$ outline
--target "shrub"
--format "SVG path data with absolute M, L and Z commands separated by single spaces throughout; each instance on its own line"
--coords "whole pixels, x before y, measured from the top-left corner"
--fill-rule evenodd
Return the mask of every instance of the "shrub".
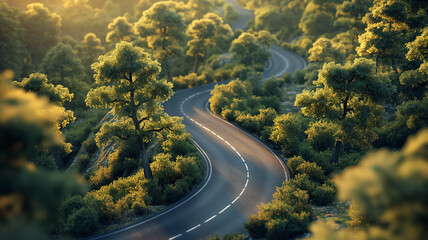
M 289 181 L 289 184 L 296 188 L 307 191 L 310 195 L 316 189 L 317 185 L 317 183 L 310 180 L 309 176 L 305 174 L 297 174 L 294 178 Z
M 173 183 L 178 179 L 178 174 L 175 167 L 176 163 L 171 161 L 171 156 L 168 154 L 160 153 L 154 157 L 154 161 L 151 165 L 152 172 L 153 176 L 153 178 L 158 179 L 160 185 L 172 184 Z
M 144 203 L 139 202 L 135 202 L 134 204 L 133 202 L 132 208 L 135 214 L 138 216 L 144 215 L 148 213 L 149 212 L 147 208 Z
M 257 215 L 253 215 L 249 218 L 248 222 L 246 222 L 244 226 L 248 232 L 251 237 L 256 238 L 260 238 L 265 236 L 267 232 L 266 225 L 267 219 L 261 217 L 259 212 L 259 214 Z
M 70 216 L 67 220 L 65 227 L 65 232 L 75 237 L 84 237 L 92 234 L 98 230 L 100 226 L 97 212 L 93 208 L 89 207 L 85 207 L 78 210 L 72 214 Z
M 297 174 L 297 167 L 301 164 L 305 162 L 306 162 L 302 157 L 298 156 L 294 156 L 294 157 L 288 159 L 287 164 L 287 166 L 290 171 L 290 172 L 293 176 Z
M 95 174 L 90 177 L 89 180 L 89 184 L 91 189 L 99 189 L 99 188 L 112 182 L 113 180 L 113 178 L 111 176 L 111 167 L 109 167 L 101 166 L 95 173 Z
M 303 174 L 307 174 L 311 180 L 321 183 L 325 180 L 324 172 L 321 167 L 317 166 L 318 165 L 314 162 L 305 162 L 301 164 L 296 168 L 296 170 L 297 172 Z
M 316 122 L 310 124 L 310 127 L 304 132 L 308 135 L 307 136 L 308 141 L 311 145 L 316 151 L 322 151 L 333 148 L 334 144 L 336 140 L 336 136 L 335 136 L 338 130 L 338 126 L 330 122 L 322 121 L 323 120 Z
M 314 191 L 312 194 L 312 203 L 314 203 L 316 205 L 323 206 L 328 205 L 334 202 L 335 200 L 335 189 L 327 185 L 328 184 L 323 184 L 322 186 L 318 186 Z
M 295 70 L 293 75 L 294 75 L 295 80 L 297 84 L 304 84 L 305 82 L 305 74 L 303 70 Z
M 282 148 L 284 153 L 288 156 L 292 156 L 298 154 L 300 146 L 305 137 L 304 131 L 306 130 L 307 126 L 307 120 L 299 114 L 288 113 L 288 114 L 279 115 L 274 121 L 274 124 L 272 128 L 272 133 L 269 139 Z

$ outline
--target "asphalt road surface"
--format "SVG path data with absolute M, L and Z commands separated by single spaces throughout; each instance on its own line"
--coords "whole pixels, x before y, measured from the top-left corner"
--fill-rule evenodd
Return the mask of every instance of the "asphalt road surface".
M 201 239 L 213 238 L 217 233 L 221 236 L 236 232 L 244 232 L 243 226 L 250 216 L 256 213 L 258 204 L 269 202 L 276 189 L 288 176 L 285 166 L 282 161 L 261 143 L 243 131 L 212 114 L 208 109 L 208 99 L 215 84 L 206 85 L 176 92 L 174 96 L 165 104 L 165 110 L 169 115 L 183 117 L 186 128 L 200 149 L 204 156 L 206 167 L 204 178 L 200 185 L 186 197 L 163 211 L 138 223 L 92 237 L 91 239 Z M 265 79 L 274 76 L 278 77 L 288 72 L 292 72 L 296 69 L 303 69 L 306 65 L 305 60 L 293 53 L 276 46 L 271 47 L 272 57 L 264 74 Z M 252 13 L 237 6 L 233 0 L 229 0 L 230 3 L 236 7 L 241 16 L 234 28 L 245 26 L 249 19 L 253 17 Z

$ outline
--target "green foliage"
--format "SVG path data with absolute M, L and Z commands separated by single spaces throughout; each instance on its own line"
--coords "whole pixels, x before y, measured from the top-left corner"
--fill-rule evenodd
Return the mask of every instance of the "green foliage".
M 133 26 L 128 20 L 126 17 L 116 17 L 107 27 L 110 31 L 107 33 L 106 38 L 106 42 L 114 42 L 127 41 L 129 42 L 133 40 L 134 33 L 133 30 Z
M 309 196 L 307 192 L 296 188 L 293 185 L 285 184 L 282 187 L 277 189 L 277 191 L 274 195 L 274 200 L 270 203 L 259 206 L 259 211 L 257 215 L 253 215 L 244 226 L 248 231 L 251 237 L 256 238 L 266 237 L 268 239 L 279 239 L 296 237 L 305 232 L 313 216 L 309 204 Z
M 69 45 L 65 45 L 60 43 L 49 49 L 49 50 L 43 60 L 41 67 L 44 73 L 46 73 L 51 79 L 55 78 L 59 78 L 64 85 L 64 79 L 67 77 L 73 77 L 77 76 L 83 72 L 83 67 L 81 64 L 81 62 L 76 53 Z
M 45 234 L 50 233 L 54 224 L 58 221 L 58 214 L 56 210 L 62 200 L 71 194 L 76 194 L 82 191 L 75 177 L 54 171 L 48 171 L 36 168 L 34 164 L 26 160 L 34 153 L 36 148 L 45 149 L 55 146 L 64 146 L 64 140 L 57 127 L 57 122 L 64 116 L 64 112 L 60 110 L 49 102 L 47 98 L 41 98 L 32 93 L 28 93 L 11 85 L 10 78 L 6 80 L 6 74 L 0 74 L 0 81 L 0 153 L 0 160 L 1 168 L 0 172 L 1 192 L 0 200 L 2 204 L 0 208 L 0 218 L 4 224 L 8 225 L 8 229 L 2 228 L 0 236 L 14 239 L 20 237 L 23 232 L 27 233 L 33 232 L 32 238 L 43 238 Z M 15 231 L 19 225 L 19 232 Z
M 312 62 L 320 62 L 325 63 L 334 61 L 335 62 L 342 63 L 345 57 L 340 47 L 342 46 L 335 44 L 329 39 L 322 37 L 320 38 L 319 38 L 313 43 L 312 48 L 309 49 L 309 55 L 308 60 Z
M 386 80 L 374 72 L 374 63 L 366 59 L 357 59 L 344 65 L 331 63 L 325 64 L 319 74 L 318 80 L 313 83 L 317 86 L 315 91 L 304 90 L 302 94 L 297 95 L 295 103 L 296 106 L 302 106 L 302 113 L 306 116 L 310 116 L 319 119 L 324 119 L 331 123 L 336 124 L 339 129 L 336 140 L 344 142 L 355 148 L 368 148 L 378 136 L 373 130 L 374 127 L 380 126 L 383 107 L 379 104 L 386 100 L 393 94 L 394 90 Z M 333 152 L 332 161 L 337 163 L 338 149 L 337 146 Z
M 199 63 L 199 57 L 207 58 L 206 57 L 208 49 L 217 46 L 216 42 L 220 39 L 226 39 L 226 37 L 232 33 L 231 29 L 228 24 L 224 24 L 222 19 L 217 15 L 213 13 L 207 14 L 201 19 L 194 20 L 188 27 L 186 33 L 191 39 L 188 41 L 187 46 L 189 47 L 186 53 L 189 56 L 195 56 L 193 72 L 196 73 L 198 69 Z
M 293 74 L 295 81 L 298 84 L 304 84 L 305 82 L 305 74 L 303 70 L 300 70 L 296 69 Z
M 136 34 L 139 36 L 141 40 L 146 41 L 148 45 L 153 51 L 153 55 L 156 59 L 160 59 L 170 82 L 172 80 L 171 70 L 169 64 L 169 58 L 181 51 L 182 42 L 185 36 L 184 32 L 186 27 L 182 16 L 179 12 L 178 6 L 176 2 L 168 1 L 154 3 L 148 10 L 144 11 L 143 15 L 134 25 Z
M 236 21 L 239 17 L 239 15 L 233 7 L 233 6 L 229 4 L 225 4 L 223 7 L 224 11 L 224 17 L 226 21 L 230 23 Z
M 25 52 L 22 48 L 25 43 L 23 37 L 24 31 L 21 26 L 16 10 L 3 3 L 0 6 L 0 24 L 2 27 L 0 30 L 0 51 L 2 54 L 0 61 L 0 72 L 9 69 L 13 71 L 18 75 L 20 75 L 24 64 L 22 59 Z
M 117 120 L 112 122 L 104 123 L 100 130 L 96 135 L 97 144 L 103 145 L 110 141 L 112 138 L 121 141 L 135 137 L 140 154 L 139 159 L 143 160 L 143 166 L 147 178 L 151 177 L 149 162 L 146 155 L 147 143 L 155 137 L 155 133 L 171 127 L 179 120 L 163 113 L 161 103 L 169 99 L 172 94 L 172 84 L 156 77 L 160 70 L 158 62 L 151 59 L 151 56 L 141 48 L 135 47 L 130 43 L 124 42 L 116 44 L 115 50 L 107 55 L 101 56 L 98 61 L 92 65 L 95 75 L 96 82 L 101 85 L 88 93 L 86 101 L 87 105 L 96 108 L 112 108 L 113 113 Z
M 297 174 L 297 167 L 301 164 L 305 162 L 305 160 L 300 156 L 296 156 L 289 158 L 287 161 L 287 166 L 290 172 L 293 176 Z
M 272 132 L 270 136 L 270 140 L 281 147 L 282 151 L 288 156 L 292 156 L 298 153 L 300 144 L 305 137 L 304 132 L 307 128 L 308 124 L 304 117 L 298 114 L 288 113 L 279 116 L 274 120 L 274 124 L 272 128 Z
M 323 6 L 330 4 L 328 3 L 320 5 L 313 1 L 311 1 L 306 7 L 300 20 L 299 27 L 303 32 L 311 36 L 318 37 L 323 34 L 331 32 L 334 30 L 333 23 L 333 16 L 329 9 L 327 9 Z
M 259 41 L 255 35 L 246 32 L 241 34 L 237 39 L 233 40 L 231 45 L 230 52 L 232 52 L 234 58 L 240 63 L 246 66 L 250 66 L 256 64 L 263 64 L 269 59 L 271 55 L 268 49 L 269 45 Z
M 92 208 L 82 208 L 69 216 L 67 222 L 66 222 L 64 231 L 69 234 L 76 237 L 83 237 L 88 236 L 92 234 L 98 230 L 100 226 L 98 220 L 98 215 L 96 211 Z
M 73 98 L 74 94 L 69 92 L 69 89 L 60 85 L 56 86 L 48 82 L 47 76 L 45 74 L 37 73 L 32 73 L 28 78 L 24 78 L 21 82 L 14 81 L 13 84 L 16 86 L 20 87 L 29 92 L 32 92 L 40 96 L 47 96 L 50 101 L 58 105 L 58 110 L 63 112 L 64 117 L 58 121 L 58 128 L 64 128 L 69 124 L 75 121 L 74 113 L 70 110 L 66 110 L 63 106 L 66 102 L 70 102 Z
M 84 37 L 83 39 L 77 47 L 79 57 L 86 71 L 87 74 L 92 73 L 90 66 L 93 63 L 97 60 L 99 56 L 105 52 L 105 47 L 103 47 L 101 43 L 101 39 L 97 37 L 98 36 L 94 33 L 87 33 Z
M 30 54 L 30 62 L 36 65 L 40 63 L 45 56 L 46 52 L 57 44 L 59 40 L 61 24 L 61 17 L 57 14 L 52 12 L 41 3 L 31 3 L 27 5 L 27 9 L 24 13 L 22 21 L 22 25 L 25 29 L 25 45 L 27 50 Z
M 321 185 L 323 186 L 318 186 L 314 191 L 312 194 L 312 202 L 316 205 L 321 206 L 325 206 L 330 204 L 334 202 L 336 198 L 335 193 L 336 195 L 336 193 L 335 189 L 325 184 Z
M 324 171 L 314 162 L 304 162 L 297 166 L 296 171 L 297 172 L 299 173 L 308 175 L 311 180 L 319 183 L 324 181 L 325 180 Z
M 319 151 L 323 151 L 329 149 L 331 149 L 334 144 L 336 138 L 336 134 L 338 130 L 338 129 L 337 125 L 331 123 L 326 121 L 321 120 L 316 122 L 311 123 L 309 128 L 304 132 L 307 136 L 308 141 L 315 150 Z
M 179 90 L 179 89 L 190 88 L 197 86 L 199 86 L 207 83 L 207 80 L 205 75 L 203 74 L 198 76 L 196 73 L 190 73 L 190 74 L 183 76 L 173 77 L 173 79 L 174 89 Z
M 425 226 L 427 217 L 427 195 L 424 190 L 427 184 L 428 157 L 427 152 L 428 134 L 427 130 L 423 130 L 417 135 L 409 139 L 401 151 L 397 152 L 392 152 L 385 150 L 380 150 L 365 157 L 357 167 L 347 169 L 335 180 L 338 190 L 338 198 L 343 201 L 351 201 L 355 204 L 352 216 L 357 218 L 356 223 L 363 221 L 368 223 L 365 227 L 354 231 L 334 231 L 332 226 L 326 228 L 325 225 L 318 224 L 312 228 L 313 234 L 313 239 L 346 239 L 352 236 L 356 239 L 401 239 L 411 236 L 412 239 L 423 239 L 427 233 Z

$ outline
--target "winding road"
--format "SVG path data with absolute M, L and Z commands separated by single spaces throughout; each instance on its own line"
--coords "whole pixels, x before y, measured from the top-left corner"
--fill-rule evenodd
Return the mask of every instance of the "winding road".
M 169 115 L 183 117 L 186 128 L 204 156 L 206 169 L 202 183 L 191 193 L 186 197 L 163 211 L 140 222 L 100 235 L 94 236 L 90 239 L 184 239 L 206 239 L 217 234 L 221 236 L 235 232 L 244 232 L 243 224 L 248 220 L 249 216 L 256 213 L 258 204 L 269 202 L 277 186 L 281 186 L 282 182 L 289 177 L 284 163 L 263 144 L 240 129 L 214 115 L 209 111 L 208 102 L 210 92 L 216 84 L 223 84 L 228 82 L 215 83 L 176 92 L 172 98 L 165 104 L 165 110 Z M 285 73 L 304 68 L 306 64 L 302 58 L 277 46 L 271 47 L 272 57 L 264 74 L 265 79 L 275 76 L 280 76 Z M 239 27 L 245 28 L 246 24 L 253 16 L 251 12 L 239 7 L 234 0 L 228 0 L 237 10 L 241 17 L 231 26 L 235 29 Z

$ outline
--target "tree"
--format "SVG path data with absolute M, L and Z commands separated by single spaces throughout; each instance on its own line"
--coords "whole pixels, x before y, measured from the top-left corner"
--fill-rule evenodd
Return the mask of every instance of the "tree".
M 347 169 L 334 180 L 338 190 L 338 198 L 342 201 L 351 201 L 355 208 L 368 219 L 364 228 L 348 230 L 338 230 L 331 224 L 319 223 L 311 227 L 312 233 L 311 239 L 376 239 L 425 239 L 428 233 L 425 222 L 428 218 L 428 195 L 425 190 L 428 183 L 428 156 L 427 152 L 428 136 L 428 130 L 424 129 L 415 136 L 410 137 L 401 151 L 391 152 L 387 150 L 379 150 L 366 156 L 358 166 Z
M 301 143 L 304 138 L 304 132 L 307 127 L 305 120 L 301 115 L 291 113 L 287 113 L 279 116 L 274 120 L 274 124 L 271 131 L 270 140 L 277 144 L 281 146 L 283 152 L 288 156 L 293 156 L 299 152 L 299 147 Z
M 23 14 L 22 25 L 25 29 L 25 44 L 27 49 L 30 53 L 31 58 L 30 60 L 33 64 L 38 65 L 41 61 L 45 55 L 48 50 L 58 43 L 60 34 L 61 22 L 61 18 L 58 14 L 50 12 L 43 4 L 39 3 L 32 3 L 27 5 L 27 11 Z
M 104 53 L 105 52 L 105 48 L 101 45 L 101 39 L 97 37 L 95 33 L 87 33 L 84 37 L 80 44 L 77 46 L 78 54 L 81 60 L 82 64 L 86 70 L 87 73 L 91 73 L 90 65 L 96 61 L 100 55 Z
M 21 75 L 20 74 L 22 70 L 24 57 L 23 46 L 23 29 L 18 18 L 19 16 L 16 10 L 3 3 L 0 6 L 0 25 L 2 26 L 0 29 L 0 52 L 2 53 L 2 57 L 0 59 L 0 72 L 9 69 L 13 70 L 17 75 Z
M 27 160 L 34 152 L 36 148 L 47 148 L 55 146 L 64 146 L 65 142 L 63 137 L 59 131 L 57 123 L 64 117 L 64 113 L 58 106 L 50 104 L 47 98 L 42 98 L 32 93 L 28 93 L 11 85 L 10 78 L 2 74 L 0 78 L 0 186 L 0 218 L 2 222 L 0 229 L 0 239 L 27 239 L 30 233 L 32 239 L 48 239 L 47 235 L 54 230 L 52 226 L 57 222 L 58 214 L 56 210 L 62 200 L 69 195 L 82 193 L 82 189 L 76 184 L 75 177 L 62 173 L 39 169 L 32 163 Z
M 53 84 L 49 83 L 46 75 L 41 73 L 32 73 L 28 78 L 24 78 L 21 82 L 14 81 L 13 84 L 18 87 L 23 88 L 25 91 L 33 93 L 39 96 L 45 96 L 49 98 L 50 102 L 54 104 L 58 107 L 58 111 L 62 112 L 63 116 L 62 118 L 58 119 L 57 126 L 59 132 L 75 120 L 73 111 L 65 109 L 64 104 L 71 101 L 75 95 L 69 92 L 68 88 L 64 87 L 61 85 L 54 86 Z M 37 165 L 36 166 L 46 169 L 56 169 L 60 159 L 60 153 L 70 154 L 72 145 L 70 143 L 66 143 L 59 148 L 57 147 L 50 148 L 49 151 L 45 151 L 45 148 L 36 147 L 34 153 L 27 158 Z
M 373 127 L 380 125 L 383 108 L 379 103 L 387 99 L 394 91 L 389 85 L 389 83 L 380 76 L 375 74 L 373 61 L 365 59 L 356 59 L 352 62 L 348 62 L 344 65 L 332 63 L 325 64 L 318 76 L 318 80 L 313 83 L 318 87 L 315 91 L 304 90 L 302 94 L 297 95 L 295 105 L 303 107 L 301 112 L 305 115 L 320 119 L 325 119 L 339 126 L 336 141 L 330 162 L 336 163 L 338 159 L 341 144 L 344 140 L 353 147 L 368 147 L 377 137 L 376 133 L 373 131 Z
M 336 19 L 334 25 L 348 31 L 351 35 L 351 43 L 354 50 L 358 42 L 358 35 L 363 33 L 366 25 L 363 21 L 363 19 L 369 11 L 373 4 L 373 0 L 349 0 L 345 1 L 337 7 Z
M 62 25 L 61 29 L 63 34 L 67 34 L 74 37 L 76 39 L 82 38 L 85 34 L 94 30 L 98 24 L 97 23 L 97 18 L 99 18 L 100 12 L 96 12 L 96 10 L 89 5 L 88 0 L 64 0 L 62 8 L 60 8 L 59 13 L 62 18 Z M 105 29 L 105 25 L 103 23 L 103 29 L 103 33 Z M 102 9 L 102 7 L 99 8 Z
M 193 72 L 196 73 L 198 68 L 199 62 L 199 57 L 206 57 L 208 48 L 216 46 L 216 41 L 221 38 L 222 39 L 226 38 L 228 34 L 232 33 L 229 25 L 223 23 L 223 21 L 217 14 L 210 13 L 205 15 L 203 19 L 195 20 L 188 26 L 186 33 L 191 39 L 187 44 L 189 48 L 186 54 L 195 58 Z
M 310 54 L 308 58 L 309 61 L 314 62 L 319 62 L 323 63 L 332 62 L 342 63 L 345 57 L 343 53 L 341 51 L 339 47 L 335 46 L 333 42 L 329 39 L 322 37 L 316 40 L 313 44 L 312 48 L 309 49 L 308 53 Z
M 155 133 L 171 127 L 178 120 L 163 113 L 161 103 L 169 99 L 172 94 L 172 84 L 162 79 L 156 78 L 160 71 L 160 67 L 157 61 L 152 60 L 150 55 L 141 48 L 135 47 L 130 43 L 126 42 L 117 43 L 115 48 L 111 53 L 101 56 L 98 61 L 91 66 L 95 73 L 95 79 L 97 84 L 102 85 L 96 88 L 91 89 L 87 96 L 86 101 L 87 106 L 95 108 L 111 108 L 116 119 L 108 123 L 104 123 L 100 130 L 96 135 L 97 144 L 102 145 L 113 139 L 122 140 L 126 140 L 133 139 L 139 151 L 139 158 L 142 162 L 144 170 L 144 175 L 148 180 L 152 177 L 149 160 L 147 156 L 147 144 L 154 138 Z
M 268 46 L 259 42 L 255 35 L 248 33 L 242 33 L 237 39 L 233 40 L 230 50 L 232 53 L 234 58 L 238 60 L 238 61 L 246 66 L 250 66 L 256 64 L 262 65 L 270 58 L 271 54 L 268 49 Z
M 184 39 L 186 26 L 183 20 L 183 18 L 178 9 L 177 3 L 170 1 L 156 3 L 149 9 L 144 12 L 143 15 L 135 25 L 135 30 L 141 39 L 147 42 L 149 47 L 153 50 L 153 56 L 157 59 L 161 60 L 163 68 L 164 68 L 169 81 L 172 82 L 172 76 L 170 64 L 170 60 L 173 55 L 178 53 L 181 49 L 181 44 Z
M 74 50 L 69 45 L 65 45 L 61 43 L 59 43 L 48 51 L 41 65 L 42 70 L 51 78 L 56 77 L 60 77 L 62 83 L 64 83 L 65 77 L 72 77 L 77 75 L 83 72 L 83 68 L 81 64 L 80 60 Z
M 199 19 L 203 17 L 206 14 L 213 11 L 211 10 L 214 8 L 214 4 L 213 1 L 205 0 L 189 0 L 187 4 L 187 6 L 190 10 L 187 19 L 191 21 L 192 20 Z
M 328 1 L 323 1 L 318 4 L 317 1 L 311 1 L 306 7 L 300 20 L 299 27 L 303 32 L 307 34 L 316 38 L 323 34 L 331 32 L 334 30 L 333 23 L 333 14 L 330 5 L 332 4 Z
M 376 70 L 379 66 L 381 62 L 392 67 L 396 74 L 399 75 L 397 61 L 400 61 L 404 59 L 404 44 L 406 40 L 405 33 L 410 29 L 406 23 L 406 16 L 408 13 L 408 6 L 405 2 L 396 0 L 382 0 L 371 9 L 371 12 L 375 21 L 367 26 L 365 33 L 359 36 L 359 41 L 360 45 L 356 50 L 360 56 L 368 56 L 376 58 Z
M 113 42 L 128 41 L 128 42 L 132 41 L 134 34 L 133 30 L 133 26 L 128 20 L 126 17 L 121 16 L 114 19 L 113 22 L 109 23 L 107 27 L 110 31 L 107 33 L 106 38 L 106 42 Z

